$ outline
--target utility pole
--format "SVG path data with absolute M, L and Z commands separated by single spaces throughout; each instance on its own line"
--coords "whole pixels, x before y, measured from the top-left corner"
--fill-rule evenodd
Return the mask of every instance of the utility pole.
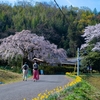
M 77 76 L 79 76 L 79 59 L 80 61 L 79 56 L 79 48 L 77 48 Z

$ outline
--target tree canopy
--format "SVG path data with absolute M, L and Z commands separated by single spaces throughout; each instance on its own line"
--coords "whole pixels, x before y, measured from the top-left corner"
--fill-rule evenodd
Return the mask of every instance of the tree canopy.
M 85 32 L 84 35 L 82 35 L 85 39 L 85 45 L 84 43 L 81 47 L 81 49 L 83 49 L 87 47 L 91 47 L 89 46 L 93 47 L 90 49 L 93 51 L 99 51 L 100 53 L 100 24 L 95 24 L 97 25 L 91 26 L 86 27 L 86 28 L 84 32 Z
M 67 57 L 66 52 L 64 49 L 60 48 L 58 50 L 57 45 L 53 44 L 52 45 L 49 41 L 45 40 L 43 36 L 37 36 L 37 35 L 32 33 L 28 30 L 24 30 L 20 32 L 16 32 L 16 34 L 0 40 L 1 43 L 0 48 L 0 52 L 1 60 L 7 60 L 8 62 L 13 59 L 17 61 L 19 59 L 19 55 L 23 60 L 23 58 L 27 58 L 28 60 L 33 61 L 33 59 L 34 57 L 39 58 L 46 62 L 46 63 L 53 64 L 59 64 L 63 63 L 67 61 Z

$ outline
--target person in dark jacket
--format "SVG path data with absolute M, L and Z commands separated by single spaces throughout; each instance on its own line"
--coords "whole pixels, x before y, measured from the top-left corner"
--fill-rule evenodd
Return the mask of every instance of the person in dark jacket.
M 23 82 L 24 80 L 27 81 L 27 76 L 29 67 L 26 61 L 22 67 L 23 77 Z

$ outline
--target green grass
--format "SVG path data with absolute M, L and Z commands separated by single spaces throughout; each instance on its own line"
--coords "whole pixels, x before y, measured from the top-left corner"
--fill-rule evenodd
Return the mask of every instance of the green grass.
M 100 74 L 86 74 L 88 75 L 84 75 L 80 76 L 82 77 L 82 79 L 86 80 L 86 81 L 97 89 L 100 90 Z
M 100 74 L 89 74 L 87 75 L 83 75 L 81 76 L 83 80 L 80 84 L 74 87 L 73 88 L 71 91 L 67 91 L 65 95 L 64 93 L 65 97 L 64 95 L 63 98 L 64 99 L 59 99 L 61 98 L 63 97 L 61 96 L 62 97 L 58 97 L 60 98 L 58 99 L 56 100 L 100 100 Z
M 66 96 L 61 100 L 100 100 L 100 92 L 99 92 L 93 87 L 91 85 L 84 81 L 82 81 L 79 85 L 75 86 L 72 90 L 68 91 L 67 90 Z M 68 94 L 68 95 L 67 96 L 67 94 Z M 60 99 L 59 98 L 59 100 L 60 100 Z

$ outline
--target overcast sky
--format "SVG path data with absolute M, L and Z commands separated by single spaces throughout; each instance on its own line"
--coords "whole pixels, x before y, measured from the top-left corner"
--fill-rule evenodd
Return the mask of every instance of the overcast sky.
M 56 1 L 61 7 L 62 5 L 65 6 L 65 5 L 70 6 L 71 5 L 75 7 L 79 7 L 79 8 L 84 6 L 90 8 L 92 10 L 94 10 L 94 8 L 98 9 L 96 10 L 100 12 L 100 0 L 56 0 Z M 0 0 L 1 1 L 5 2 L 9 2 L 9 3 L 13 4 L 18 1 L 24 1 L 22 0 Z M 54 0 L 23 0 L 26 1 L 32 1 L 37 2 L 35 1 L 41 2 L 45 2 L 43 1 L 48 2 L 53 1 L 54 3 Z

